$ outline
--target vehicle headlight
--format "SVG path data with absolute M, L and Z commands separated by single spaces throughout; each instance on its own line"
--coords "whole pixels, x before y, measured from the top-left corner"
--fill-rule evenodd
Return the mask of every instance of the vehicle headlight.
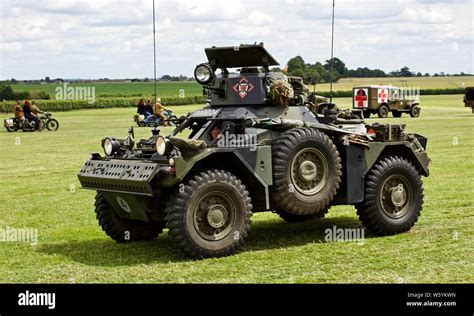
M 120 150 L 120 143 L 116 139 L 107 137 L 107 138 L 104 139 L 102 143 L 102 146 L 106 155 L 109 156 L 110 156 L 116 153 Z
M 156 149 L 158 154 L 162 156 L 164 156 L 170 153 L 173 148 L 173 147 L 169 141 L 163 137 L 162 136 L 158 136 L 156 140 Z
M 199 83 L 203 85 L 207 84 L 212 80 L 213 76 L 213 71 L 211 67 L 207 64 L 201 64 L 197 66 L 196 67 L 194 73 L 195 78 L 198 82 Z

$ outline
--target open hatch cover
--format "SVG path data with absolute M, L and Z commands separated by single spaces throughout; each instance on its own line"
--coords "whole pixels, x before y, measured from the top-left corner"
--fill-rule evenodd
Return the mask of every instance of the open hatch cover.
M 243 45 L 232 47 L 218 47 L 206 48 L 205 51 L 210 64 L 215 68 L 229 68 L 240 67 L 263 66 L 275 66 L 279 64 L 269 53 L 263 46 L 263 44 L 257 45 Z

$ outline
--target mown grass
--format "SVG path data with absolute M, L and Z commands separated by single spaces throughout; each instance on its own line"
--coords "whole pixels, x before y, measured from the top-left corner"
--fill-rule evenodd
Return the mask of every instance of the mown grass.
M 430 177 L 425 179 L 425 206 L 419 221 L 409 233 L 388 237 L 374 237 L 367 234 L 364 244 L 349 242 L 325 242 L 325 229 L 335 226 L 339 228 L 362 228 L 352 206 L 333 207 L 325 219 L 301 224 L 288 224 L 272 213 L 254 214 L 251 233 L 242 252 L 230 257 L 196 261 L 190 260 L 174 247 L 166 232 L 155 241 L 129 244 L 118 244 L 108 238 L 96 223 L 93 210 L 93 192 L 79 189 L 76 174 L 90 152 L 101 151 L 99 143 L 101 138 L 108 135 L 125 136 L 134 112 L 133 108 L 79 111 L 56 113 L 61 125 L 58 132 L 24 133 L 7 133 L 4 129 L 0 133 L 0 228 L 12 227 L 19 228 L 25 227 L 38 229 L 39 243 L 35 246 L 25 243 L 0 242 L 0 282 L 51 282 L 68 283 L 91 282 L 165 282 L 180 283 L 195 282 L 280 283 L 307 282 L 315 283 L 416 282 L 473 282 L 474 215 L 473 202 L 473 116 L 468 108 L 463 108 L 461 95 L 422 97 L 422 113 L 420 119 L 370 119 L 374 121 L 407 123 L 409 132 L 416 132 L 429 137 L 428 150 L 433 161 Z M 195 106 L 181 106 L 174 109 L 179 115 L 189 111 Z M 148 137 L 149 129 L 136 129 L 137 137 Z M 340 107 L 350 106 L 350 99 L 337 100 Z

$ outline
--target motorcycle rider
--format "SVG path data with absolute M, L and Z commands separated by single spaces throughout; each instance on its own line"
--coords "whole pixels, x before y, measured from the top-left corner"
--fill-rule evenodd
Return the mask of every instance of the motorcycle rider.
M 25 100 L 24 103 L 22 110 L 23 110 L 24 116 L 29 122 L 34 121 L 35 123 L 35 130 L 38 130 L 40 127 L 40 121 L 38 117 L 33 113 L 31 109 L 29 100 Z
M 145 107 L 145 111 L 146 111 L 145 117 L 152 116 L 153 114 L 153 107 L 151 99 L 149 98 L 146 103 Z
M 36 103 L 36 101 L 32 101 L 31 107 L 31 111 L 34 115 L 38 117 L 38 114 L 44 114 L 47 113 L 43 111 L 39 109 L 39 108 Z
M 146 116 L 146 107 L 145 105 L 143 97 L 142 99 L 141 97 L 137 105 L 137 114 Z
M 170 126 L 169 121 L 168 123 L 168 118 L 165 113 L 166 109 L 162 106 L 161 102 L 161 98 L 158 97 L 156 101 L 156 103 L 153 110 L 154 110 L 154 113 L 155 117 L 160 117 L 162 120 L 164 126 Z
M 15 106 L 14 112 L 15 114 L 15 119 L 20 120 L 24 119 L 24 114 L 23 110 L 21 106 L 21 102 L 22 101 L 18 100 Z

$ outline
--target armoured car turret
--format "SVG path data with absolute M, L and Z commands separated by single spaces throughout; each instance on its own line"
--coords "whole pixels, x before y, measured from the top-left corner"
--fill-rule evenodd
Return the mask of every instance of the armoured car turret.
M 423 136 L 405 133 L 405 125 L 367 125 L 363 120 L 341 119 L 333 104 L 328 103 L 323 115 L 311 111 L 313 100 L 302 80 L 271 71 L 270 67 L 278 64 L 262 44 L 233 47 L 212 47 L 205 50 L 208 61 L 195 67 L 195 76 L 207 96 L 207 102 L 203 108 L 189 114 L 171 134 L 162 136 L 158 130 L 152 130 L 151 138 L 135 141 L 132 129 L 126 139 L 106 138 L 102 140 L 105 156 L 95 153 L 85 164 L 78 175 L 83 188 L 97 191 L 95 206 L 98 221 L 108 236 L 120 242 L 155 238 L 168 226 L 170 235 L 184 252 L 193 257 L 217 257 L 232 254 L 241 247 L 250 230 L 252 212 L 273 211 L 288 222 L 322 219 L 332 205 L 354 205 L 363 224 L 375 235 L 389 235 L 408 231 L 417 221 L 423 202 L 423 190 L 421 176 L 429 176 L 429 160 L 426 151 L 427 140 Z

